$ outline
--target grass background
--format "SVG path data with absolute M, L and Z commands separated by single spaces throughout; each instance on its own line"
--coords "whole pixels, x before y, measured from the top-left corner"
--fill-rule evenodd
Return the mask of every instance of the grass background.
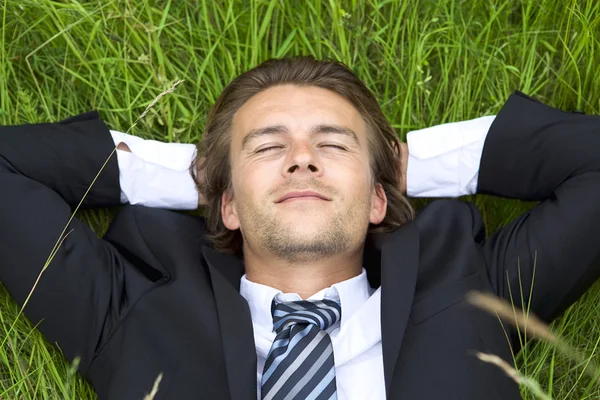
M 600 2 L 593 0 L 471 0 L 317 0 L 169 1 L 129 0 L 99 1 L 0 0 L 0 124 L 54 121 L 91 109 L 98 109 L 111 128 L 126 131 L 153 98 L 178 79 L 187 80 L 174 93 L 161 100 L 131 132 L 139 136 L 169 142 L 196 142 L 200 138 L 207 112 L 223 88 L 235 76 L 267 58 L 303 54 L 335 58 L 348 64 L 375 92 L 384 111 L 402 138 L 409 130 L 496 113 L 515 88 L 559 108 L 600 114 L 600 41 Z M 0 285 L 0 343 L 0 399 L 94 399 L 93 391 L 51 345 L 21 316 L 12 332 L 8 332 L 19 310 Z M 584 373 L 585 363 L 572 363 L 548 344 L 529 342 L 514 360 L 520 372 L 538 381 L 551 398 L 559 399 L 600 399 L 600 386 Z M 596 285 L 556 321 L 551 328 L 588 356 L 587 360 L 598 359 L 600 339 L 600 285 Z M 488 231 L 497 229 L 532 205 L 519 202 L 480 196 L 468 198 L 482 209 Z M 101 235 L 107 227 L 115 209 L 79 213 Z M 534 398 L 524 387 L 524 398 Z

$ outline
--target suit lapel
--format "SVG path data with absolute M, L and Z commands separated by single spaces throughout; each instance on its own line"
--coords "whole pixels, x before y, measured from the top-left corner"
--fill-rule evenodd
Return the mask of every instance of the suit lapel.
M 403 339 L 412 306 L 417 276 L 419 248 L 419 238 L 416 225 L 412 220 L 388 235 L 382 245 L 381 256 L 381 302 L 382 345 L 386 393 L 390 399 L 390 387 Z
M 256 376 L 257 360 L 250 312 L 247 302 L 239 293 L 240 280 L 243 274 L 243 266 L 240 260 L 236 257 L 220 253 L 206 246 L 202 250 L 208 265 L 215 297 L 226 366 L 231 400 L 255 400 L 257 396 L 256 391 L 257 387 Z

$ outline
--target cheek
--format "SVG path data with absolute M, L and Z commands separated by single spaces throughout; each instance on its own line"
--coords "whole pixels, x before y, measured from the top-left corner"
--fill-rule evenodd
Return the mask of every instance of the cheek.
M 366 166 L 359 163 L 349 163 L 340 168 L 336 168 L 331 174 L 333 180 L 341 183 L 349 193 L 362 193 L 370 189 L 371 181 L 369 169 L 368 165 Z
M 269 184 L 273 178 L 269 175 L 269 171 L 263 168 L 251 167 L 244 167 L 233 177 L 234 193 L 237 199 L 254 205 L 257 202 L 264 202 L 261 198 L 267 195 Z

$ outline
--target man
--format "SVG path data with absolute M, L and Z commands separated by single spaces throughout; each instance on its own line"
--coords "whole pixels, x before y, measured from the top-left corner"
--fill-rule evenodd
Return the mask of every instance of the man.
M 204 219 L 141 205 L 188 209 L 199 197 L 185 198 L 192 176 L 182 179 L 163 150 L 117 132 L 110 132 L 96 114 L 83 114 L 62 123 L 4 127 L 0 133 L 0 218 L 0 279 L 19 303 L 24 301 L 73 209 L 117 142 L 121 150 L 110 160 L 83 201 L 89 208 L 136 202 L 122 208 L 101 241 L 86 225 L 75 219 L 24 311 L 49 339 L 58 343 L 67 358 L 81 357 L 80 371 L 91 380 L 101 399 L 135 399 L 149 391 L 160 372 L 163 376 L 156 399 L 272 399 L 295 398 L 328 399 L 443 399 L 519 398 L 518 386 L 496 368 L 475 358 L 474 351 L 492 352 L 509 361 L 519 345 L 514 330 L 506 334 L 497 319 L 464 304 L 465 293 L 473 289 L 524 300 L 533 312 L 548 322 L 578 298 L 599 276 L 600 192 L 600 118 L 556 110 L 515 92 L 496 116 L 412 132 L 408 139 L 409 158 L 372 94 L 354 74 L 341 64 L 304 57 L 269 61 L 239 76 L 226 88 L 210 112 L 202 142 L 191 168 L 206 207 Z M 407 194 L 451 196 L 474 192 L 541 202 L 536 207 L 486 239 L 481 217 L 474 205 L 454 200 L 436 200 L 415 216 L 402 191 L 402 166 L 408 159 Z M 166 177 L 172 177 L 174 194 L 163 188 Z M 177 148 L 173 154 L 189 154 L 187 148 Z

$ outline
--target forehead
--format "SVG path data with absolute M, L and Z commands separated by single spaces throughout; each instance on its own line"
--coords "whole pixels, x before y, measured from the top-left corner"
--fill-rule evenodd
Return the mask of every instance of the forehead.
M 290 85 L 282 85 L 269 88 L 250 98 L 235 114 L 232 123 L 234 141 L 241 141 L 244 134 L 252 129 L 273 124 L 279 124 L 290 125 L 290 128 L 302 129 L 316 124 L 327 123 L 342 125 L 350 128 L 356 132 L 359 138 L 365 135 L 365 124 L 359 112 L 350 102 L 340 95 L 329 90 L 313 86 L 305 87 Z

